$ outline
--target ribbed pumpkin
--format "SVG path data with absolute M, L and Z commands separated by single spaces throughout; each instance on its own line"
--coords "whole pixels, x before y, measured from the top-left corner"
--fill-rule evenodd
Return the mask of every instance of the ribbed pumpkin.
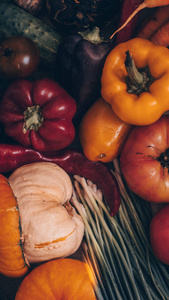
M 84 262 L 77 260 L 68 258 L 59 259 L 50 261 L 39 266 L 34 269 L 25 277 L 20 286 L 16 295 L 15 300 L 71 300 L 96 300 L 96 298 L 93 287 L 93 284 L 95 284 L 94 279 L 88 265 Z
M 84 224 L 81 218 L 69 201 L 72 195 L 72 183 L 68 174 L 61 168 L 54 163 L 46 162 L 38 162 L 25 165 L 15 170 L 8 179 L 0 175 L 0 238 L 0 273 L 10 277 L 16 277 L 24 275 L 27 272 L 29 264 L 47 261 L 52 259 L 66 257 L 74 253 L 79 248 L 83 238 L 84 232 Z
M 11 188 L 10 187 L 7 178 L 0 174 L 0 232 L 1 230 L 0 237 L 0 272 L 6 276 L 13 277 L 18 277 L 26 274 L 28 270 L 24 257 L 22 246 L 22 234 L 20 224 L 20 220 L 17 203 Z
M 73 187 L 70 177 L 64 170 L 54 163 L 46 162 L 35 162 L 35 163 L 24 165 L 14 171 L 10 176 L 8 180 L 10 185 L 17 200 L 21 222 L 23 238 L 23 247 L 25 256 L 29 263 L 33 263 L 42 262 L 57 258 L 66 257 L 74 253 L 79 248 L 83 238 L 84 232 L 84 224 L 81 218 L 69 201 L 71 199 Z

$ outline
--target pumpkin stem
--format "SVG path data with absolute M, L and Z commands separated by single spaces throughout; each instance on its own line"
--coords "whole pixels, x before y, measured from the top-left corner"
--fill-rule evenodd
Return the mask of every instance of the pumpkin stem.
M 37 131 L 39 128 L 43 123 L 44 119 L 42 115 L 41 109 L 39 105 L 35 105 L 37 106 L 27 107 L 27 108 L 24 112 L 24 118 L 23 131 L 24 135 L 28 130 L 33 130 Z

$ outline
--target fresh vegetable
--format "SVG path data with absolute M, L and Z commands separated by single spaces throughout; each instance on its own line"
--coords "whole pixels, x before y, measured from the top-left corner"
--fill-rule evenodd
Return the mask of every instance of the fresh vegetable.
M 54 25 L 57 29 L 59 28 L 62 32 L 67 33 L 75 29 L 78 30 L 89 29 L 94 26 L 103 27 L 106 23 L 114 18 L 119 13 L 120 7 L 120 0 L 87 0 L 89 1 L 84 0 L 80 1 L 74 0 L 65 1 L 67 0 L 46 0 L 46 5 L 49 16 Z
M 13 0 L 13 2 L 21 8 L 25 10 L 26 11 L 27 11 L 32 14 L 35 15 L 41 12 L 42 9 L 45 3 L 45 0 Z
M 55 76 L 58 81 L 70 94 L 76 100 L 77 104 L 77 111 L 74 118 L 74 123 L 78 125 L 85 113 L 90 107 L 97 99 L 100 95 L 101 85 L 101 76 L 104 63 L 106 58 L 113 46 L 111 42 L 105 41 L 100 35 L 100 31 L 98 27 L 95 27 L 91 30 L 89 30 L 82 33 L 73 33 L 68 35 L 63 39 L 58 48 L 57 61 L 55 71 Z
M 137 37 L 143 38 L 150 39 L 153 34 L 167 21 L 169 20 L 169 5 L 165 6 L 159 7 L 149 15 L 148 16 L 146 19 L 144 18 L 141 23 L 137 31 Z
M 117 117 L 117 116 L 113 111 L 110 104 L 103 100 L 103 98 L 99 98 L 91 107 L 87 112 L 83 118 L 80 124 L 79 133 L 79 137 L 82 148 L 85 155 L 89 160 L 96 161 L 101 161 L 105 163 L 113 160 L 119 154 L 123 144 L 131 128 L 131 125 L 127 124 Z
M 70 177 L 64 170 L 54 163 L 48 162 L 35 162 L 37 163 L 28 164 L 16 169 L 9 177 L 8 181 L 16 199 L 20 218 L 20 224 L 22 232 L 22 244 L 24 255 L 28 263 L 28 264 L 46 261 L 56 258 L 68 256 L 72 254 L 79 248 L 83 238 L 84 232 L 84 225 L 80 217 L 70 203 L 70 201 L 72 194 L 72 185 Z M 13 227 L 13 231 L 17 232 L 18 228 Z
M 139 12 L 138 14 L 134 16 L 132 20 L 120 31 L 118 32 L 115 38 L 114 46 L 131 39 L 133 37 L 139 16 Z M 123 24 L 135 9 L 142 1 L 143 0 L 123 0 L 122 3 L 120 15 L 120 19 L 118 24 L 118 28 L 122 26 Z
M 95 280 L 91 271 L 87 263 L 81 261 L 68 258 L 50 261 L 39 266 L 32 270 L 30 274 L 26 276 L 20 286 L 16 295 L 15 300 L 22 300 L 37 299 L 43 300 L 50 299 L 65 300 L 69 299 L 78 300 L 80 299 L 83 300 L 87 299 L 92 300 L 97 300 L 93 289 L 93 285 L 95 285 Z
M 71 144 L 75 137 L 75 130 L 72 119 L 76 111 L 76 102 L 59 84 L 52 80 L 48 79 L 41 79 L 34 81 L 30 81 L 22 79 L 18 79 L 10 84 L 4 94 L 0 106 L 0 120 L 4 125 L 6 134 L 25 146 L 30 147 L 30 146 L 39 151 L 54 151 L 62 149 Z
M 148 39 L 155 44 L 161 46 L 168 47 L 169 45 L 168 31 L 169 29 L 169 5 L 161 7 L 160 7 L 151 14 L 147 19 L 143 21 L 140 28 L 138 28 L 137 36 L 139 37 Z
M 163 263 L 169 265 L 169 205 L 166 205 L 157 212 L 151 221 L 150 226 L 150 240 L 152 249 L 156 257 Z
M 118 185 L 116 180 L 114 176 L 105 165 L 100 162 L 94 162 L 90 161 L 79 151 L 72 149 L 66 149 L 59 152 L 52 156 L 45 155 L 30 148 L 28 148 L 18 145 L 0 144 L 0 145 L 0 173 L 8 173 L 12 172 L 17 168 L 26 164 L 41 161 L 52 162 L 56 164 L 65 170 L 68 174 L 73 175 L 77 174 L 90 180 L 97 184 L 97 185 L 102 191 L 110 211 L 110 215 L 115 215 L 119 209 L 120 203 L 120 197 Z
M 27 263 L 23 252 L 22 243 L 22 233 L 20 223 L 20 219 L 16 199 L 9 185 L 7 178 L 0 174 L 0 191 L 1 195 L 0 202 L 0 226 L 1 230 L 0 241 L 0 273 L 1 273 L 7 276 L 13 277 L 17 277 L 25 275 L 27 273 L 28 269 Z
M 165 6 L 169 5 L 169 0 L 145 0 L 140 4 L 139 4 L 132 14 L 128 17 L 124 24 L 119 28 L 111 35 L 110 39 L 114 37 L 115 34 L 121 30 L 134 18 L 137 13 L 146 8 L 152 8 L 156 7 Z
M 163 47 L 168 47 L 169 45 L 168 33 L 167 35 L 169 28 L 169 20 L 164 24 L 152 35 L 150 39 L 152 43 L 153 42 L 156 45 L 165 46 Z
M 29 13 L 20 8 L 15 5 L 9 3 L 5 3 L 1 2 L 0 5 L 0 40 L 3 40 L 12 36 L 22 35 L 27 37 L 36 43 L 40 52 L 41 63 L 45 64 L 49 69 L 49 67 L 53 68 L 55 64 L 57 50 L 62 38 L 60 34 L 55 30 L 54 30 L 49 26 L 44 23 Z
M 143 23 L 140 28 L 138 28 L 137 36 L 142 38 L 146 38 L 153 42 L 154 44 L 159 45 L 166 47 L 168 47 L 169 43 L 168 33 L 169 25 L 169 5 L 168 5 L 164 7 L 160 7 L 151 14 L 150 17 L 145 20 L 143 20 Z
M 30 76 L 37 69 L 39 64 L 40 56 L 39 50 L 37 46 L 33 41 L 26 37 L 22 36 L 14 36 L 9 38 L 8 38 L 1 42 L 0 45 L 0 78 L 3 79 L 11 79 L 24 78 Z
M 121 119 L 125 122 L 135 125 L 148 125 L 158 120 L 164 112 L 166 112 L 169 108 L 169 101 L 168 103 L 169 93 L 168 85 L 169 79 L 169 51 L 167 48 L 155 45 L 151 42 L 145 39 L 136 38 L 120 44 L 113 49 L 107 57 L 103 69 L 101 81 L 102 84 L 101 93 L 104 100 L 111 104 L 113 110 L 117 115 Z
M 124 300 L 132 299 L 137 300 L 148 299 L 150 300 L 159 299 L 169 300 L 169 288 L 168 284 L 169 278 L 169 269 L 157 260 L 153 253 L 150 245 L 148 228 L 152 217 L 149 203 L 138 197 L 127 188 L 125 188 L 126 184 L 121 175 L 117 159 L 115 159 L 113 163 L 115 171 L 113 173 L 116 177 L 119 185 L 122 202 L 118 212 L 116 216 L 110 217 L 106 207 L 103 202 L 102 194 L 93 183 L 77 176 L 76 175 L 74 184 L 75 188 L 74 196 L 71 200 L 81 215 L 85 224 L 85 240 L 86 244 L 82 244 L 86 260 L 95 273 L 97 282 L 100 289 L 101 295 L 98 295 L 98 299 L 111 300 L 109 299 Z M 86 214 L 80 209 L 78 200 L 82 202 L 85 208 Z
M 75 252 L 80 247 L 84 232 L 84 225 L 81 219 L 69 202 L 72 192 L 72 184 L 70 178 L 66 172 L 53 163 L 47 162 L 37 162 L 39 163 L 30 164 L 17 169 L 10 176 L 8 182 L 5 177 L 1 175 L 1 183 L 0 188 L 1 192 L 0 211 L 1 216 L 0 225 L 1 230 L 0 247 L 0 272 L 7 276 L 16 277 L 24 275 L 28 270 L 30 263 L 46 261 L 55 258 L 67 256 Z
M 134 127 L 131 131 L 123 147 L 121 152 L 120 163 L 122 173 L 130 189 L 135 193 L 140 196 L 144 199 L 151 202 L 162 203 L 169 202 L 169 175 L 168 168 L 169 142 L 167 137 L 169 128 L 169 116 L 162 116 L 158 121 L 148 126 L 142 126 Z

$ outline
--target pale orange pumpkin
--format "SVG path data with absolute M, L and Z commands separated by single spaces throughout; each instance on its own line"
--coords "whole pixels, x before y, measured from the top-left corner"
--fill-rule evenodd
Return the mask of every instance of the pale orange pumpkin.
M 34 269 L 25 277 L 20 286 L 18 290 L 16 295 L 15 300 L 65 300 L 96 300 L 94 289 L 95 282 L 91 271 L 86 263 L 78 260 L 68 258 L 59 259 L 50 261 L 39 266 Z
M 20 220 L 17 203 L 11 188 L 10 187 L 7 178 L 0 174 L 0 234 L 0 272 L 7 276 L 14 277 L 18 277 L 24 275 L 28 270 L 25 260 L 22 245 L 22 235 L 20 223 Z
M 22 276 L 26 273 L 31 263 L 35 263 L 42 262 L 57 258 L 66 257 L 74 253 L 79 248 L 83 238 L 84 232 L 84 224 L 81 218 L 69 201 L 71 199 L 73 188 L 71 180 L 68 174 L 61 168 L 55 164 L 46 162 L 39 162 L 22 166 L 14 171 L 7 180 L 4 176 L 0 175 L 0 194 L 1 192 L 0 202 L 0 273 L 12 277 Z

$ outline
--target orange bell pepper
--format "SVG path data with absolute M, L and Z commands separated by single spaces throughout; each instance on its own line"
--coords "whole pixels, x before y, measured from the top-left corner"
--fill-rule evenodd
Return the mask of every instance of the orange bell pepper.
M 135 38 L 120 44 L 113 49 L 107 57 L 103 69 L 101 81 L 101 94 L 104 99 L 111 104 L 113 111 L 125 122 L 135 125 L 148 125 L 153 123 L 159 119 L 163 113 L 169 110 L 169 49 L 162 46 L 158 46 L 145 39 L 139 38 Z
M 80 124 L 79 129 L 79 138 L 84 154 L 89 160 L 94 161 L 101 161 L 105 163 L 110 162 L 119 154 L 123 144 L 132 126 L 124 122 L 120 119 L 118 117 L 113 111 L 110 104 L 109 104 L 100 97 L 90 108 L 84 116 Z

